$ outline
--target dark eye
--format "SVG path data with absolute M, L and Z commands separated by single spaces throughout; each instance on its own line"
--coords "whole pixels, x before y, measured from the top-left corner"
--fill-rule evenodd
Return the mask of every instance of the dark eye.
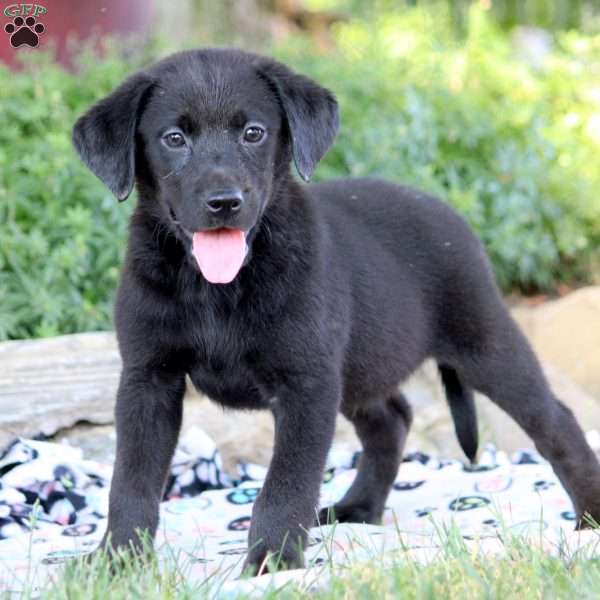
M 178 132 L 168 132 L 162 138 L 165 145 L 171 148 L 179 148 L 185 145 L 185 139 L 182 133 Z
M 261 141 L 264 137 L 265 133 L 265 129 L 255 125 L 253 125 L 246 128 L 244 132 L 243 138 L 245 142 L 252 143 L 257 143 Z

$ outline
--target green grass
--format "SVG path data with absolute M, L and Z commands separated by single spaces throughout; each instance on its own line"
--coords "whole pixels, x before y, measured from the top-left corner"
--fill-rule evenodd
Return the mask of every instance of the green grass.
M 54 582 L 39 592 L 27 591 L 22 597 L 79 600 L 157 599 L 260 598 L 329 600 L 370 598 L 445 599 L 497 598 L 501 600 L 538 598 L 567 599 L 596 599 L 600 590 L 600 540 L 585 551 L 576 551 L 563 544 L 558 556 L 551 556 L 520 538 L 502 532 L 503 550 L 500 556 L 487 556 L 467 546 L 455 527 L 440 532 L 444 541 L 435 560 L 428 564 L 421 563 L 400 550 L 379 554 L 372 551 L 369 560 L 337 566 L 329 561 L 309 572 L 294 583 L 283 584 L 276 579 L 257 593 L 250 593 L 253 583 L 247 581 L 248 588 L 240 592 L 234 592 L 224 584 L 230 572 L 219 573 L 203 582 L 188 583 L 185 566 L 158 568 L 156 562 L 131 562 L 118 573 L 112 573 L 105 556 L 99 555 L 89 564 L 73 562 L 57 573 Z M 326 537 L 324 544 L 331 543 Z

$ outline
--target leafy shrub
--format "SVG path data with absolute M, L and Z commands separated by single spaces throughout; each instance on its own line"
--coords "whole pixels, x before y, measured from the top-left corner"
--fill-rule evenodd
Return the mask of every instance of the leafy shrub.
M 551 288 L 557 281 L 586 277 L 588 262 L 600 243 L 600 204 L 596 199 L 600 184 L 597 159 L 600 142 L 600 37 L 585 37 L 572 33 L 562 36 L 557 47 L 541 69 L 535 69 L 515 59 L 507 39 L 493 28 L 483 12 L 475 7 L 470 13 L 469 34 L 463 43 L 452 37 L 447 15 L 420 10 L 382 16 L 372 23 L 348 21 L 336 29 L 337 49 L 324 55 L 299 38 L 271 50 L 278 57 L 335 90 L 343 112 L 340 137 L 317 171 L 317 178 L 344 176 L 379 176 L 420 187 L 448 201 L 466 217 L 487 246 L 500 282 L 507 289 Z M 109 328 L 112 303 L 132 201 L 120 206 L 100 182 L 83 167 L 71 147 L 70 131 L 77 116 L 148 58 L 144 56 L 124 59 L 111 52 L 101 59 L 84 58 L 77 74 L 66 72 L 36 51 L 27 70 L 15 74 L 0 68 L 0 339 L 34 337 Z
M 112 294 L 116 284 L 127 221 L 128 207 L 119 205 L 110 194 L 81 164 L 71 146 L 71 129 L 76 117 L 102 94 L 106 93 L 131 70 L 132 65 L 114 56 L 88 61 L 82 65 L 80 75 L 69 74 L 39 53 L 31 53 L 34 62 L 24 72 L 12 73 L 0 67 L 0 264 L 0 339 L 35 337 L 106 328 L 110 322 Z

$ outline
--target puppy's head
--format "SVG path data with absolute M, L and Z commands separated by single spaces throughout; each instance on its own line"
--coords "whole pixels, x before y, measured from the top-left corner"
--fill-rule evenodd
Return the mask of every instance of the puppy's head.
M 169 226 L 188 248 L 206 279 L 213 283 L 228 283 L 235 278 L 245 259 L 249 237 L 262 215 L 280 178 L 287 176 L 289 163 L 292 158 L 301 177 L 308 180 L 318 162 L 334 140 L 338 127 L 337 103 L 329 91 L 273 60 L 235 50 L 209 49 L 176 54 L 129 78 L 111 94 L 97 103 L 76 122 L 73 135 L 74 145 L 87 166 L 123 201 L 129 196 L 136 180 L 141 190 L 141 200 L 149 211 Z

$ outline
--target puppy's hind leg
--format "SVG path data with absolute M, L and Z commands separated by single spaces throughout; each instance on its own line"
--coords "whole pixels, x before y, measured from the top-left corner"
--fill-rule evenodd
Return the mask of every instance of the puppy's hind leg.
M 383 402 L 354 413 L 345 414 L 352 422 L 364 448 L 360 459 L 355 480 L 345 495 L 334 507 L 321 509 L 318 520 L 323 524 L 337 520 L 341 522 L 380 523 L 387 498 L 398 471 L 402 457 L 407 434 L 412 421 L 412 410 L 404 396 L 399 391 Z
M 537 360 L 525 338 L 508 314 L 507 319 L 487 341 L 485 346 L 476 358 L 463 361 L 462 372 L 468 384 L 486 395 L 511 416 L 532 439 L 541 455 L 549 461 L 573 502 L 577 516 L 578 527 L 587 526 L 586 516 L 591 516 L 595 522 L 600 522 L 600 465 L 571 410 L 556 398 L 550 389 Z

